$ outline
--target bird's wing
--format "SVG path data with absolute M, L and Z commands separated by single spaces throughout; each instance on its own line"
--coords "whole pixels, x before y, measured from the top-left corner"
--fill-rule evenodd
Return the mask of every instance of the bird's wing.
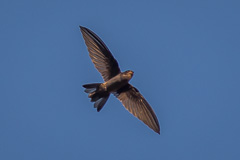
M 122 103 L 125 108 L 136 117 L 143 122 L 152 129 L 159 134 L 160 134 L 160 129 L 158 120 L 153 110 L 145 99 L 136 88 L 129 84 L 127 84 L 127 85 L 118 90 L 115 94 L 115 95 Z
M 120 69 L 117 62 L 109 50 L 104 43 L 95 33 L 88 29 L 84 27 L 80 26 L 80 29 L 82 33 L 84 39 L 88 49 L 90 57 L 96 68 L 101 74 L 104 80 L 105 81 L 106 81 L 117 75 L 119 72 L 120 74 Z

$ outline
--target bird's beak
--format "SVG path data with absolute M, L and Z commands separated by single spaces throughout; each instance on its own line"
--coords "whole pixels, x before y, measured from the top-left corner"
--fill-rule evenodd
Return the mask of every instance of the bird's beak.
M 132 70 L 131 73 L 130 71 L 131 77 L 132 77 L 134 73 Z

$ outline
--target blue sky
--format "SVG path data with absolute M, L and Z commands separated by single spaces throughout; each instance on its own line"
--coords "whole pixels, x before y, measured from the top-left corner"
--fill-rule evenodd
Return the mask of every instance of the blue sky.
M 0 0 L 0 98 L 0 160 L 51 160 L 56 159 L 60 160 L 99 159 L 111 160 L 134 159 L 140 160 L 151 159 L 173 160 L 180 159 L 188 160 L 239 159 L 240 133 L 240 69 L 240 1 L 224 0 L 179 1 L 175 0 L 155 1 L 121 1 L 91 0 L 87 1 L 75 0 L 64 1 L 43 0 L 39 1 L 21 0 Z M 97 113 L 87 96 L 83 91 L 82 84 L 96 82 L 102 82 L 102 78 L 91 62 L 78 25 L 88 27 L 101 37 L 119 63 L 121 70 L 132 69 L 135 73 L 131 83 L 138 88 L 154 109 L 159 120 L 161 128 L 161 135 L 156 134 L 141 122 L 126 111 L 119 101 L 112 95 L 100 113 Z

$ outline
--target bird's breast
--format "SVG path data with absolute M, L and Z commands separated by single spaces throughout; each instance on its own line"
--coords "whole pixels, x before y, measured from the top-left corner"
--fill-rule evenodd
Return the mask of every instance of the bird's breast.
M 109 80 L 103 83 L 102 86 L 103 87 L 109 92 L 114 92 L 116 91 L 128 83 L 128 80 L 124 78 L 123 78 L 121 74 L 119 74 Z

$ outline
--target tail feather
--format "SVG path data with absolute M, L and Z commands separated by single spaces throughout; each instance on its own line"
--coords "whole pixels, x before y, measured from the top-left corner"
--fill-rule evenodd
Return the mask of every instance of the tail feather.
M 91 102 L 95 102 L 94 104 L 94 108 L 97 108 L 98 113 L 102 108 L 106 102 L 109 97 L 110 94 L 109 93 L 105 94 L 107 93 L 102 94 L 101 92 L 98 92 L 99 86 L 102 84 L 100 83 L 95 83 L 91 84 L 86 84 L 82 86 L 86 89 L 84 91 L 87 93 L 89 93 L 88 97 L 91 98 Z
M 94 91 L 95 92 L 90 93 L 88 97 L 91 98 L 91 102 L 95 102 L 99 100 L 101 97 L 99 94 Z
M 96 90 L 97 90 L 101 83 L 93 83 L 91 84 L 86 84 L 82 86 L 85 88 L 86 88 L 85 91 L 86 93 L 90 93 Z
M 94 103 L 94 108 L 97 108 L 98 113 L 102 108 L 106 102 L 109 97 L 109 95 L 105 97 L 103 97 L 101 98 Z
M 95 88 L 87 88 L 84 90 L 86 93 L 90 93 L 95 91 L 97 89 Z

